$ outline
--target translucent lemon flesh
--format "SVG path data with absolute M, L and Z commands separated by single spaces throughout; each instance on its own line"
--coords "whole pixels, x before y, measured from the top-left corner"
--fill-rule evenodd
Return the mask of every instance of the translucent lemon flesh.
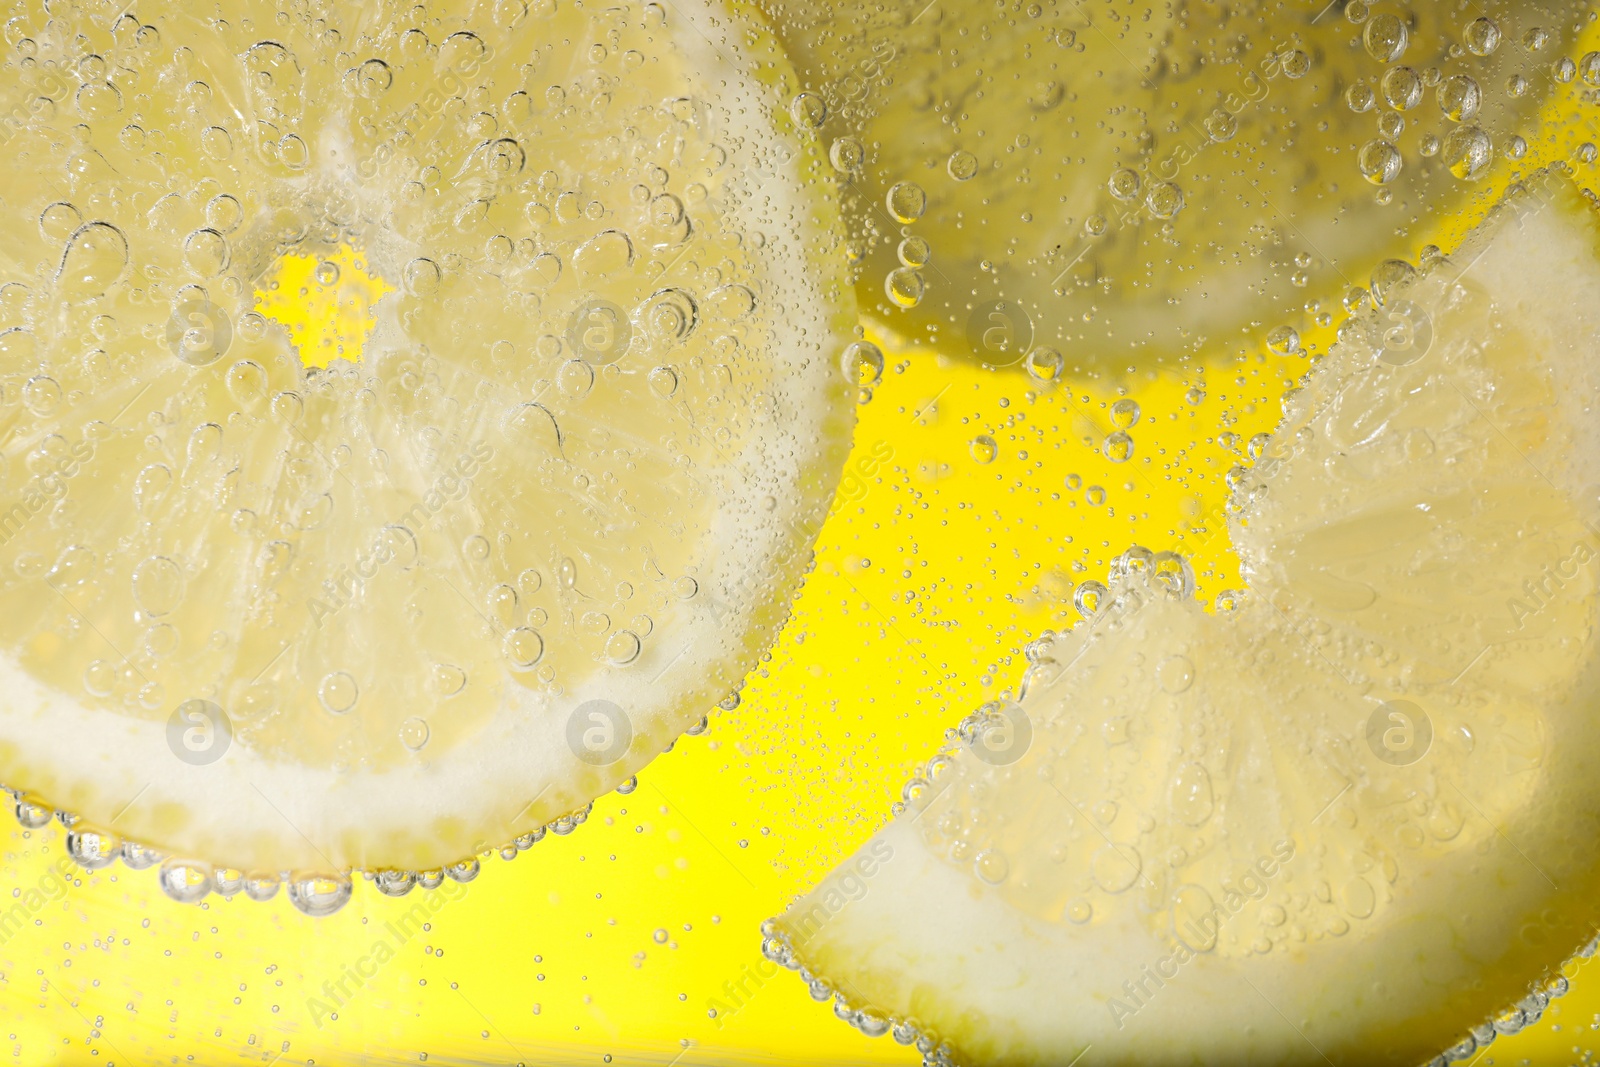
M 0 193 L 16 227 L 0 255 L 0 524 L 0 781 L 83 817 L 85 828 L 245 871 L 439 866 L 538 828 L 621 783 L 733 690 L 783 620 L 848 447 L 855 397 L 838 361 L 856 318 L 836 247 L 837 211 L 819 159 L 784 106 L 796 87 L 757 15 L 725 3 L 585 5 L 511 2 L 491 5 L 349 6 L 304 19 L 265 3 L 31 10 L 9 24 L 22 61 L 0 90 L 8 116 Z M 370 284 L 347 353 L 297 351 L 295 294 L 271 289 L 304 263 L 359 265 Z
M 1593 715 L 1600 696 L 1600 462 L 1595 430 L 1600 380 L 1600 214 L 1564 180 L 1545 177 L 1497 209 L 1458 252 L 1348 324 L 1255 467 L 1238 484 L 1233 535 L 1252 588 L 1203 612 L 1181 559 L 1132 550 L 1083 626 L 1037 643 L 1021 704 L 987 706 L 908 788 L 902 814 L 774 925 L 768 950 L 847 1003 L 840 1010 L 870 1031 L 920 1039 L 931 1058 L 971 1064 L 1190 1063 L 1417 1064 L 1494 1038 L 1488 1023 L 1593 933 L 1600 869 L 1592 845 L 1600 808 Z M 1501 1020 L 1502 1027 L 1538 1016 L 1540 995 Z
M 906 338 L 994 366 L 1017 365 L 1037 348 L 1084 376 L 1185 359 L 1198 352 L 1257 347 L 1278 325 L 1304 330 L 1390 258 L 1415 259 L 1437 222 L 1514 171 L 1539 102 L 1576 70 L 1567 52 L 1587 9 L 1567 0 L 1545 0 L 1496 8 L 1439 0 L 1408 4 L 1129 3 L 1069 0 L 984 4 L 935 0 L 767 0 L 807 86 L 794 112 L 816 123 L 843 178 L 862 309 Z

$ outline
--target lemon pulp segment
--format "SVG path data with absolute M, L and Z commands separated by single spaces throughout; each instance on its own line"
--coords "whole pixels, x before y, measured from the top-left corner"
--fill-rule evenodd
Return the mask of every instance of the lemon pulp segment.
M 732 691 L 785 616 L 849 444 L 855 396 L 838 362 L 856 318 L 836 247 L 837 209 L 819 157 L 783 106 L 795 86 L 758 14 L 725 2 L 578 4 L 502 2 L 428 7 L 369 3 L 298 13 L 260 2 L 31 9 L 12 21 L 0 190 L 8 218 L 28 220 L 0 252 L 0 502 L 0 781 L 80 817 L 103 853 L 122 840 L 248 872 L 437 867 L 555 822 L 563 830 Z M 361 266 L 371 302 L 344 352 L 296 353 L 291 293 L 271 289 L 309 257 L 320 271 Z M 174 876 L 204 886 L 203 863 Z
M 1254 468 L 1236 474 L 1234 537 L 1251 588 L 1202 611 L 1183 559 L 1136 548 L 1120 558 L 1110 584 L 1082 601 L 1090 618 L 1072 632 L 1036 642 L 1021 702 L 986 705 L 908 787 L 897 819 L 769 928 L 768 952 L 801 973 L 864 1029 L 919 1041 L 934 1062 L 1061 1065 L 1086 1051 L 1094 1063 L 1241 1063 L 1421 1064 L 1448 1047 L 1465 1056 L 1496 1035 L 1491 1016 L 1506 1030 L 1538 1017 L 1547 991 L 1529 988 L 1594 931 L 1597 869 L 1590 844 L 1600 809 L 1592 719 L 1600 684 L 1596 630 L 1600 537 L 1594 403 L 1600 392 L 1600 217 L 1565 179 L 1546 174 L 1494 211 L 1455 255 L 1387 294 L 1385 304 L 1349 322 Z
M 1576 70 L 1567 52 L 1586 11 L 1562 0 L 1495 8 L 1444 0 L 1403 4 L 1121 3 L 1114 0 L 1042 0 L 988 5 L 931 0 L 766 0 L 807 84 L 795 112 L 818 123 L 842 178 L 863 310 L 905 338 L 995 366 L 1019 365 L 1031 355 L 1088 374 L 1123 374 L 1129 366 L 1181 361 L 1203 351 L 1259 346 L 1278 325 L 1303 332 L 1390 258 L 1413 258 L 1438 223 L 1515 169 L 1540 100 Z

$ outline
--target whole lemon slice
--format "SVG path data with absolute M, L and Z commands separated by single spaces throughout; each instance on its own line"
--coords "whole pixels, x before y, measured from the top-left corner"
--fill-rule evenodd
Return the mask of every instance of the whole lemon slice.
M 276 872 L 433 868 L 573 822 L 731 693 L 785 618 L 850 440 L 856 386 L 839 369 L 856 317 L 837 247 L 837 209 L 820 155 L 786 110 L 795 81 L 757 15 L 721 0 L 593 5 L 505 0 L 424 8 L 352 5 L 303 16 L 264 3 L 144 4 L 123 14 L 90 6 L 15 19 L 0 189 L 13 229 L 0 258 L 0 692 L 0 780 L 19 791 L 25 820 L 53 807 L 77 814 L 73 852 L 91 865 L 135 840 L 140 861 L 171 853 L 171 889 L 184 898 L 252 873 L 268 893 Z
M 1036 643 L 1021 702 L 986 706 L 908 788 L 899 818 L 769 928 L 768 952 L 801 972 L 865 1029 L 920 1042 L 933 1061 L 1017 1065 L 1097 1063 L 1423 1064 L 1447 1048 L 1455 1059 L 1534 1018 L 1566 982 L 1549 970 L 1593 933 L 1599 866 L 1591 844 L 1600 801 L 1592 770 L 1600 745 L 1592 720 L 1600 690 L 1600 522 L 1594 410 L 1600 391 L 1600 214 L 1563 178 L 1544 176 L 1492 213 L 1461 249 L 1350 322 L 1255 468 L 1237 475 L 1235 536 L 1252 588 L 1202 611 L 1184 560 L 1130 550 L 1079 629 Z
M 1570 0 L 1544 0 L 1487 10 L 1457 3 L 1173 3 L 1135 8 L 1105 0 L 980 4 L 941 0 L 764 0 L 807 83 L 793 110 L 824 133 L 844 185 L 863 310 L 908 340 L 997 367 L 1027 364 L 1039 375 L 1112 373 L 1211 351 L 1259 347 L 1278 326 L 1297 331 L 1339 312 L 1338 299 L 1393 258 L 1412 258 L 1440 222 L 1514 169 L 1542 100 L 1577 75 L 1570 47 L 1587 11 Z M 1280 353 L 1294 350 L 1291 333 L 1271 340 Z

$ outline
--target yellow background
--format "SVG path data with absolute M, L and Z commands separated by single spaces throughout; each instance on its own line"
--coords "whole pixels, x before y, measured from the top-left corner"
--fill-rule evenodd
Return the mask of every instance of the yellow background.
M 0 933 L 0 1050 L 18 1064 L 517 1064 L 919 1063 L 918 1055 L 885 1037 L 870 1041 L 837 1019 L 789 972 L 765 978 L 758 927 L 871 835 L 910 774 L 964 713 L 1017 681 L 1022 643 L 1042 629 L 1070 624 L 1072 584 L 1104 576 L 1108 561 L 1132 543 L 1189 554 L 1207 600 L 1236 580 L 1222 522 L 1223 472 L 1243 459 L 1248 438 L 1275 425 L 1280 392 L 1309 365 L 1261 350 L 1220 355 L 1201 372 L 1038 386 L 1017 370 L 993 373 L 923 352 L 894 354 L 862 415 L 845 491 L 823 535 L 793 620 L 746 688 L 742 705 L 646 768 L 632 796 L 608 795 L 570 838 L 549 837 L 510 864 L 489 857 L 478 880 L 438 898 L 429 922 L 373 969 L 375 942 L 397 943 L 388 926 L 428 897 L 385 898 L 362 882 L 346 909 L 322 921 L 298 915 L 282 895 L 264 906 L 240 897 L 184 908 L 161 896 L 153 872 L 114 867 L 85 876 L 13 934 Z M 1476 1063 L 1566 1064 L 1589 1056 L 1600 1020 L 1600 984 L 1579 979 L 1534 1028 L 1494 1044 Z M 0 879 L 0 911 L 44 886 L 64 849 L 60 827 L 28 832 L 9 822 Z M 1599 139 L 1578 85 L 1522 166 L 1569 157 L 1577 142 Z M 1122 394 L 1140 403 L 1133 459 L 1113 465 L 1099 453 Z M 999 457 L 981 463 L 968 445 L 980 433 L 995 438 Z M 331 1018 L 326 984 L 343 980 L 349 995 Z
M 1132 542 L 1188 553 L 1208 598 L 1234 580 L 1220 517 L 1223 472 L 1241 459 L 1213 439 L 1225 419 L 1242 444 L 1277 419 L 1276 396 L 1306 362 L 1259 353 L 1186 377 L 1160 376 L 1130 384 L 1141 409 L 1132 461 L 1112 465 L 1098 453 L 1118 390 L 1099 382 L 1041 390 L 1017 373 L 991 373 L 924 353 L 892 360 L 862 416 L 845 492 L 826 529 L 792 623 L 747 687 L 742 705 L 646 768 L 632 796 L 608 795 L 570 838 L 550 836 L 512 863 L 486 858 L 482 875 L 456 892 L 368 978 L 344 980 L 349 1002 L 331 1019 L 323 983 L 336 983 L 363 961 L 425 894 L 390 900 L 362 882 L 346 909 L 322 921 L 300 916 L 281 895 L 269 904 L 213 898 L 199 908 L 174 905 L 156 890 L 154 872 L 113 867 L 87 876 L 0 945 L 0 1034 L 15 1063 L 415 1063 L 592 1064 L 840 1063 L 919 1063 L 919 1056 L 886 1037 L 870 1041 L 836 1018 L 789 972 L 765 979 L 757 927 L 871 834 L 913 769 L 967 710 L 1016 681 L 1021 643 L 1040 629 L 1069 623 L 1071 583 L 1104 575 L 1108 560 Z M 1568 1063 L 1599 1015 L 1600 987 L 1581 984 L 1526 1035 L 1498 1042 L 1482 1062 Z M 59 827 L 29 833 L 11 825 L 1 885 L 36 889 L 64 848 Z M 996 439 L 999 458 L 980 464 L 968 444 L 980 432 Z M 1206 399 L 1195 405 L 1186 394 L 1203 380 Z M 1103 504 L 1088 503 L 1091 486 L 1105 489 Z

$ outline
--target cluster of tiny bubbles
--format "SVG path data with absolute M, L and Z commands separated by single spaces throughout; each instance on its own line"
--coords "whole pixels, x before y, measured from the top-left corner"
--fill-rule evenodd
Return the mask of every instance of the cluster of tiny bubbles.
M 1363 144 L 1356 156 L 1361 175 L 1377 186 L 1386 186 L 1399 176 L 1405 162 L 1396 142 L 1407 124 L 1401 115 L 1422 104 L 1427 89 L 1432 87 L 1440 111 L 1451 125 L 1442 138 L 1432 132 L 1422 136 L 1418 148 L 1425 158 L 1442 153 L 1446 169 L 1459 180 L 1472 181 L 1484 175 L 1495 155 L 1494 139 L 1476 122 L 1485 99 L 1482 87 L 1473 75 L 1459 72 L 1446 76 L 1434 67 L 1420 72 L 1401 63 L 1411 41 L 1408 23 L 1392 13 L 1372 14 L 1367 4 L 1347 4 L 1346 17 L 1363 28 L 1362 41 L 1370 58 L 1391 65 L 1384 73 L 1379 84 L 1383 101 L 1392 109 L 1380 118 L 1379 136 Z M 1461 44 L 1454 53 L 1484 58 L 1494 54 L 1502 42 L 1502 32 L 1496 20 L 1485 15 L 1470 22 L 1461 33 Z M 1565 84 L 1582 72 L 1589 84 L 1600 84 L 1600 55 L 1588 54 L 1595 57 L 1588 68 L 1564 56 L 1550 68 L 1554 81 Z M 1345 102 L 1354 113 L 1370 111 L 1380 99 L 1369 84 L 1359 81 L 1346 89 Z M 1535 26 L 1523 38 L 1528 51 L 1539 51 L 1549 43 L 1549 33 Z M 1520 159 L 1527 149 L 1525 139 L 1512 134 L 1501 147 L 1507 158 Z M 1522 74 L 1511 75 L 1506 92 L 1513 98 L 1525 95 L 1529 84 Z M 1380 199 L 1388 198 L 1388 190 L 1380 190 Z
M 1551 1001 L 1566 995 L 1570 988 L 1568 980 L 1559 972 L 1550 978 L 1537 982 L 1524 997 L 1492 1018 L 1474 1026 L 1456 1043 L 1429 1062 L 1425 1067 L 1443 1067 L 1448 1064 L 1473 1061 L 1499 1036 L 1516 1034 L 1539 1021 Z M 1578 960 L 1592 958 L 1600 946 L 1600 939 L 1592 939 L 1580 949 L 1569 963 L 1575 964 Z
M 868 1037 L 892 1036 L 898 1044 L 915 1047 L 922 1054 L 924 1067 L 955 1067 L 955 1051 L 915 1019 L 885 1015 L 854 1007 L 844 995 L 834 990 L 825 978 L 816 975 L 802 965 L 785 932 L 779 928 L 774 920 L 769 919 L 760 924 L 763 957 L 775 964 L 797 973 L 807 987 L 813 999 L 820 1002 L 833 998 L 835 1016 L 855 1027 Z
M 228 899 L 240 893 L 259 903 L 273 899 L 283 885 L 292 904 L 303 913 L 317 918 L 337 912 L 350 898 L 353 886 L 350 873 L 246 872 L 190 859 L 176 858 L 110 832 L 90 828 L 74 813 L 56 809 L 0 784 L 0 791 L 12 796 L 18 821 L 26 829 L 42 829 L 54 819 L 67 828 L 66 847 L 71 860 L 87 872 L 103 869 L 120 859 L 129 870 L 140 870 L 161 864 L 156 878 L 164 895 L 179 903 L 198 903 L 213 893 Z M 470 858 L 430 871 L 391 869 L 359 872 L 387 896 L 403 896 L 415 887 L 434 890 L 447 878 L 462 883 L 473 881 L 482 870 L 478 859 Z M 518 837 L 498 851 L 507 861 L 545 838 L 547 833 L 568 834 L 585 822 L 592 811 L 592 802 Z M 637 790 L 636 775 L 619 784 L 616 791 L 624 796 Z M 702 733 L 709 727 L 704 716 L 684 732 L 692 735 Z M 722 701 L 737 706 L 737 691 Z

